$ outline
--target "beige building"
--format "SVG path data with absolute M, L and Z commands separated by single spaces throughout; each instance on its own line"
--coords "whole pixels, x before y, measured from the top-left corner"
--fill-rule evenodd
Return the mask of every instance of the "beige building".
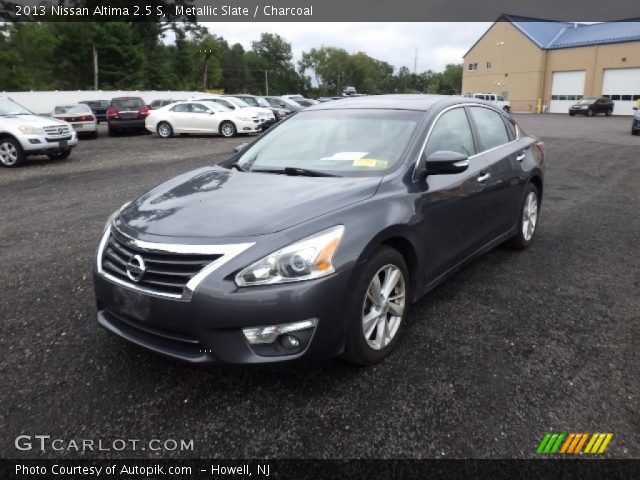
M 510 100 L 512 111 L 537 112 L 538 108 L 555 113 L 567 113 L 569 106 L 582 98 L 606 96 L 615 101 L 614 115 L 633 115 L 633 107 L 640 98 L 640 22 L 615 22 L 591 24 L 539 21 L 535 19 L 503 15 L 487 31 L 464 56 L 462 93 L 490 92 L 499 94 Z

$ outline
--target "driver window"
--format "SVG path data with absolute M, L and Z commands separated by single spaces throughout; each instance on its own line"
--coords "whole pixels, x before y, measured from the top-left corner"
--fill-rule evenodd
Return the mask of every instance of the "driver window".
M 432 131 L 425 149 L 425 154 L 427 157 L 433 153 L 439 151 L 451 151 L 464 154 L 471 157 L 475 152 L 473 138 L 469 122 L 463 108 L 457 108 L 446 112 L 438 119 Z

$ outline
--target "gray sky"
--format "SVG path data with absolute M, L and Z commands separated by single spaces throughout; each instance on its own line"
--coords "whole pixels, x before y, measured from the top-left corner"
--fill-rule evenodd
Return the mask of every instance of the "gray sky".
M 491 23 L 316 23 L 309 22 L 301 23 L 253 23 L 249 22 L 235 23 L 223 23 L 203 23 L 212 33 L 224 37 L 229 44 L 240 43 L 248 50 L 252 41 L 258 39 L 262 32 L 277 33 L 291 43 L 295 61 L 300 60 L 301 52 L 324 45 L 343 48 L 351 53 L 362 51 L 377 59 L 385 61 L 397 68 L 406 66 L 413 71 L 415 51 L 417 46 L 417 72 L 428 70 L 441 71 L 447 63 L 462 63 L 462 56 L 489 27 Z

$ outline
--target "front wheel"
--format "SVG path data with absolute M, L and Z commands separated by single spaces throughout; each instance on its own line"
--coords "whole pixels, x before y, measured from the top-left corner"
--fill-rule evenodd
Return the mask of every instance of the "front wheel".
M 234 137 L 237 133 L 237 130 L 235 125 L 230 121 L 225 121 L 220 124 L 220 125 L 219 129 L 220 133 L 223 137 L 228 138 Z
M 517 232 L 506 244 L 515 249 L 523 250 L 529 247 L 533 239 L 536 229 L 540 202 L 538 188 L 533 184 L 529 184 L 527 187 L 523 203 L 522 203 L 517 223 Z
M 613 112 L 613 110 L 612 109 L 608 109 L 606 112 L 606 116 L 611 116 Z
M 171 125 L 167 122 L 162 121 L 164 122 L 160 122 L 157 126 L 157 131 L 158 135 L 162 138 L 168 138 L 172 137 L 174 133 Z
M 594 115 L 594 111 L 592 109 L 588 109 L 586 113 L 587 116 L 589 117 L 593 117 Z
M 504 112 L 508 114 L 510 113 L 510 107 L 508 106 L 504 106 L 503 109 Z
M 21 146 L 18 141 L 11 138 L 2 138 L 0 141 L 0 164 L 5 167 L 15 167 L 22 163 L 25 157 L 24 153 Z
M 347 339 L 343 356 L 348 361 L 361 365 L 370 365 L 380 362 L 394 349 L 400 335 L 401 328 L 407 316 L 410 299 L 410 279 L 404 258 L 398 251 L 389 247 L 382 247 L 365 264 L 354 285 L 354 294 L 349 296 L 349 304 L 347 308 Z
M 64 149 L 66 150 L 59 151 L 55 153 L 49 154 L 47 155 L 50 160 L 61 160 L 65 159 L 70 156 L 71 152 L 71 149 Z

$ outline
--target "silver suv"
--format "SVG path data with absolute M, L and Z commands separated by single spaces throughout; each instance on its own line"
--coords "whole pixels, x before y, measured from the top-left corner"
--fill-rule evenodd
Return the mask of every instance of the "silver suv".
M 70 155 L 72 148 L 78 144 L 78 138 L 72 127 L 67 122 L 37 115 L 6 97 L 0 97 L 0 166 L 13 167 L 19 165 L 29 155 L 46 155 L 53 160 L 58 160 L 66 158 Z

